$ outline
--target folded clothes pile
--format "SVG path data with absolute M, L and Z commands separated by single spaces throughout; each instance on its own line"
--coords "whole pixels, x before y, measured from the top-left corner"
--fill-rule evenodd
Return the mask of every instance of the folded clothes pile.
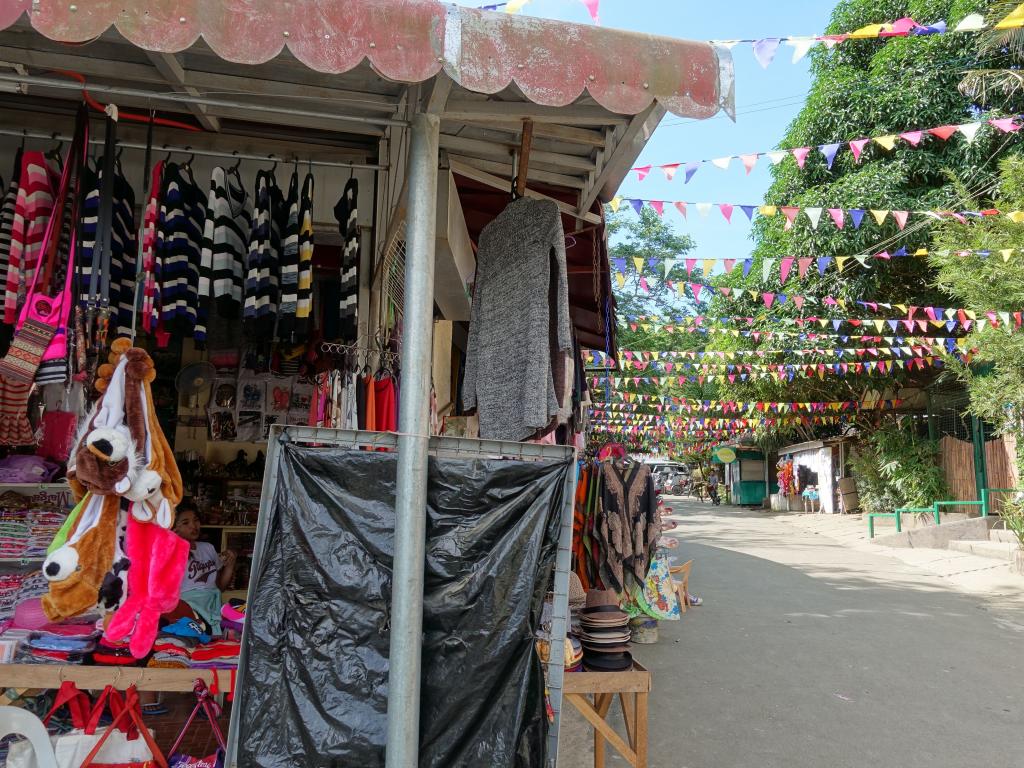
M 246 601 L 233 598 L 223 605 L 221 611 L 221 626 L 223 630 L 240 633 L 244 630 L 244 626 L 246 607 Z
M 97 643 L 92 656 L 94 663 L 98 665 L 117 666 L 133 666 L 137 664 L 137 660 L 131 655 L 128 642 L 114 642 L 103 636 Z
M 153 653 L 147 666 L 154 668 L 189 668 L 191 661 L 192 650 L 197 646 L 197 640 L 161 632 L 154 643 Z
M 231 640 L 215 640 L 211 642 L 199 645 L 191 653 L 191 668 L 206 669 L 229 669 L 238 667 L 238 658 L 240 650 L 240 642 Z
M 46 663 L 80 664 L 85 661 L 87 654 L 92 653 L 96 647 L 95 632 L 89 635 L 76 637 L 44 633 L 32 633 L 26 641 L 31 654 L 36 660 Z

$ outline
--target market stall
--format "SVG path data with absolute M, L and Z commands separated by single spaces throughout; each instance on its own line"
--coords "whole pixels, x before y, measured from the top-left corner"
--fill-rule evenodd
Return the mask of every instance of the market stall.
M 845 459 L 847 439 L 834 438 L 821 441 L 813 441 L 788 446 L 779 450 L 777 470 L 779 481 L 779 491 L 772 498 L 772 509 L 778 511 L 801 511 L 834 514 L 847 511 L 841 499 L 841 481 L 848 476 Z
M 732 444 L 725 446 L 721 446 L 712 452 L 712 463 L 724 465 L 725 475 L 725 484 L 729 492 L 731 503 L 743 506 L 761 506 L 772 490 L 766 466 L 766 458 L 764 453 L 750 446 Z M 722 448 L 729 449 L 723 452 Z
M 431 2 L 335 2 L 312 13 L 295 3 L 130 3 L 17 1 L 0 8 L 0 60 L 19 63 L 0 70 L 0 158 L 15 169 L 4 185 L 22 225 L 16 258 L 8 254 L 5 314 L 9 338 L 23 326 L 17 309 L 27 293 L 54 296 L 65 344 L 28 375 L 17 406 L 64 430 L 63 459 L 72 454 L 74 428 L 97 393 L 92 385 L 115 338 L 131 338 L 153 364 L 143 401 L 152 412 L 146 435 L 166 434 L 183 477 L 174 494 L 200 504 L 211 548 L 240 550 L 228 588 L 244 589 L 255 540 L 266 437 L 277 424 L 397 432 L 395 573 L 390 633 L 388 764 L 410 765 L 418 749 L 420 654 L 428 435 L 444 431 L 488 438 L 578 443 L 585 384 L 567 379 L 553 404 L 523 384 L 511 398 L 515 419 L 492 403 L 505 397 L 521 339 L 538 330 L 487 325 L 509 308 L 492 305 L 488 287 L 524 265 L 488 261 L 503 241 L 545 221 L 557 275 L 536 294 L 559 329 L 557 349 L 531 344 L 540 372 L 560 355 L 570 362 L 583 346 L 614 352 L 614 321 L 601 201 L 610 198 L 665 112 L 700 118 L 733 108 L 729 54 L 707 45 L 449 7 Z M 140 687 L 179 690 L 181 674 L 214 675 L 196 665 L 163 682 L 161 669 L 139 673 Z M 82 668 L 83 684 L 123 686 L 136 680 L 127 671 Z M 235 667 L 222 646 L 202 654 L 204 667 Z M 27 453 L 36 441 L 22 427 L 4 445 Z M 56 233 L 39 259 L 49 220 L 61 220 L 68 234 Z M 45 210 L 18 204 L 32 197 L 50 200 Z M 83 99 L 92 110 L 91 120 L 74 117 Z M 25 671 L 16 665 L 0 667 L 19 680 Z

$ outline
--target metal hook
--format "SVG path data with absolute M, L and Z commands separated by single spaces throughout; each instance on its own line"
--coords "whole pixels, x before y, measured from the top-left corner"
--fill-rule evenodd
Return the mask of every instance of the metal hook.
M 273 174 L 276 170 L 278 163 L 278 159 L 275 154 L 271 153 L 267 159 L 272 161 L 272 165 L 270 169 L 269 168 L 269 173 Z
M 163 150 L 167 150 L 167 154 L 164 160 L 164 164 L 166 165 L 170 163 L 172 155 L 172 152 L 167 144 L 164 144 L 162 147 Z
M 192 150 L 192 146 L 186 146 L 185 151 L 191 153 L 189 157 L 183 165 L 187 168 L 191 169 L 191 166 L 195 158 L 195 154 Z

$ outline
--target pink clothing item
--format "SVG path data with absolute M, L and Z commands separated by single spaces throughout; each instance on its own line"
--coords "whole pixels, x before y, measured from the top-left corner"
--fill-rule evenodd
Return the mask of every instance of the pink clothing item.
M 20 308 L 39 261 L 44 237 L 53 208 L 55 188 L 59 185 L 59 178 L 49 165 L 43 152 L 35 151 L 23 152 L 19 187 L 16 199 L 5 285 L 3 308 L 3 323 L 13 324 L 17 321 Z

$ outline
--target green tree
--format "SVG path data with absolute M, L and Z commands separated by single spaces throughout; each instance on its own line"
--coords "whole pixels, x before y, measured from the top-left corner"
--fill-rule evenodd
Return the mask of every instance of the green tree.
M 972 143 L 957 135 L 946 141 L 926 136 L 917 149 L 899 141 L 891 152 L 871 142 L 858 162 L 845 146 L 830 169 L 819 145 L 978 120 L 976 105 L 959 88 L 964 71 L 980 60 L 975 35 L 943 34 L 886 40 L 852 40 L 811 54 L 814 79 L 805 107 L 791 125 L 780 147 L 814 147 L 802 171 L 790 156 L 771 169 L 775 179 L 765 199 L 770 205 L 899 211 L 966 209 L 965 191 L 985 190 L 995 182 L 997 158 L 1015 146 L 1017 134 L 1004 134 L 985 124 Z M 849 221 L 839 230 L 825 213 L 816 229 L 802 213 L 794 227 L 787 230 L 784 216 L 758 218 L 753 229 L 753 267 L 746 279 L 738 269 L 722 283 L 750 289 L 837 299 L 846 306 L 828 307 L 808 300 L 800 310 L 792 301 L 767 309 L 760 301 L 716 299 L 712 314 L 754 316 L 756 329 L 779 328 L 770 318 L 809 316 L 837 318 L 874 316 L 856 301 L 889 302 L 893 304 L 951 306 L 947 285 L 934 282 L 934 272 L 925 258 L 868 259 L 864 268 L 851 258 L 841 274 L 834 265 L 821 274 L 812 266 L 801 280 L 795 264 L 785 284 L 780 284 L 779 261 L 788 257 L 858 256 L 905 248 L 910 252 L 929 245 L 933 220 L 914 215 L 902 230 L 891 215 L 880 227 L 867 212 L 859 229 Z M 892 397 L 901 387 L 925 384 L 936 373 L 895 370 L 892 376 L 797 378 L 787 382 L 757 380 L 737 388 L 747 398 L 801 400 L 861 399 L 866 392 L 880 390 Z M 970 13 L 986 11 L 1000 0 L 842 0 L 833 13 L 828 33 L 842 33 L 881 20 L 910 16 L 926 24 L 944 18 L 951 28 Z M 964 189 L 949 184 L 948 169 L 956 169 Z M 767 280 L 762 273 L 764 260 L 776 260 Z M 879 309 L 877 317 L 897 317 L 899 311 Z M 844 325 L 849 334 L 861 333 Z
M 667 221 L 645 206 L 637 217 L 632 211 L 607 211 L 614 293 L 616 300 L 619 323 L 617 341 L 620 350 L 660 352 L 702 350 L 706 342 L 704 334 L 665 330 L 664 325 L 643 321 L 642 317 L 674 318 L 698 313 L 698 307 L 689 296 L 681 296 L 674 287 L 677 282 L 687 280 L 685 257 L 695 246 L 689 235 L 677 233 Z M 623 390 L 648 395 L 697 399 L 718 399 L 720 388 L 709 383 L 685 383 L 681 386 L 676 381 L 669 384 L 643 384 Z M 610 371 L 610 376 L 635 376 L 661 377 L 667 375 L 662 366 L 657 364 L 645 371 L 632 370 Z M 688 442 L 686 435 L 679 435 L 674 446 L 676 453 L 683 453 Z M 594 394 L 598 402 L 604 402 L 611 389 L 600 386 Z M 655 407 L 641 407 L 644 411 L 656 412 Z M 671 267 L 666 274 L 666 259 Z
M 971 397 L 971 410 L 1003 432 L 1016 436 L 1019 451 L 1024 445 L 1024 333 L 1011 327 L 1017 324 L 1013 314 L 1024 309 L 1024 227 L 1005 216 L 989 217 L 970 226 L 945 224 L 937 231 L 929 262 L 937 271 L 936 284 L 956 298 L 958 304 L 977 313 L 978 325 L 960 344 L 976 350 L 968 366 L 951 359 L 951 367 L 966 384 Z M 1024 157 L 1010 157 L 1001 162 L 999 184 L 990 198 L 972 201 L 975 206 L 994 206 L 1005 211 L 1024 210 Z M 996 326 L 985 313 L 986 309 L 996 311 Z M 988 257 L 964 251 L 992 251 Z M 1024 466 L 1019 455 L 1017 464 Z

